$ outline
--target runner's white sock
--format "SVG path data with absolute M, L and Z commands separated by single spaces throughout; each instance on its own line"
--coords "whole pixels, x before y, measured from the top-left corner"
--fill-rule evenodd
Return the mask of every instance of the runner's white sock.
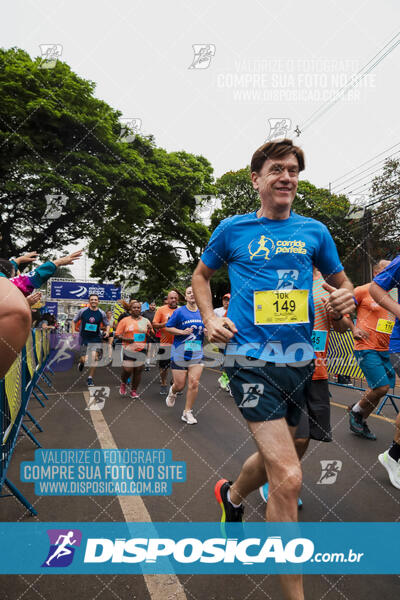
M 362 414 L 363 412 L 362 407 L 361 409 L 360 404 L 359 402 L 357 403 L 353 406 L 352 411 L 356 413 L 360 413 Z
M 230 495 L 230 490 L 228 490 L 227 494 L 227 498 L 228 500 L 234 508 L 238 508 L 241 506 L 241 502 L 239 505 L 234 504 L 231 500 Z

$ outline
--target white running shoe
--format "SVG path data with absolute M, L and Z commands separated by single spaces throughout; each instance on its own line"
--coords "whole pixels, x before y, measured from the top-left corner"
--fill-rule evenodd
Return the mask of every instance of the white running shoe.
M 400 461 L 396 461 L 389 455 L 388 450 L 378 456 L 378 460 L 387 471 L 389 476 L 390 481 L 395 488 L 400 489 Z
M 188 424 L 192 425 L 193 424 L 197 424 L 198 421 L 197 420 L 194 416 L 191 409 L 186 411 L 183 411 L 183 413 L 181 419 L 182 420 Z
M 166 398 L 166 403 L 167 407 L 173 407 L 175 404 L 177 394 L 172 392 L 172 385 L 169 390 L 168 394 Z

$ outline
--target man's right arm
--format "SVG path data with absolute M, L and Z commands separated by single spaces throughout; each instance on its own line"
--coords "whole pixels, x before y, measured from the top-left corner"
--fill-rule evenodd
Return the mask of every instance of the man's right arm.
M 73 322 L 75 323 L 79 321 L 80 320 L 84 309 L 80 309 L 77 314 L 73 317 Z
M 210 285 L 210 280 L 215 270 L 210 268 L 200 259 L 192 277 L 192 288 L 195 296 L 196 302 L 201 314 L 205 326 L 208 332 L 208 339 L 213 342 L 221 342 L 225 343 L 229 341 L 237 331 L 235 324 L 231 320 L 226 317 L 219 317 L 214 314 L 212 303 L 212 297 Z

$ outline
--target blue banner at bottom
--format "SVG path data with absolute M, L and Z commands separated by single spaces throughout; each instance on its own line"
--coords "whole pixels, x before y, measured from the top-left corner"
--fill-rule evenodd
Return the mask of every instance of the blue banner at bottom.
M 0 523 L 0 545 L 1 549 L 0 574 L 225 574 L 280 574 L 293 573 L 316 574 L 400 574 L 400 523 L 332 523 L 195 523 L 92 523 L 82 522 L 54 523 Z

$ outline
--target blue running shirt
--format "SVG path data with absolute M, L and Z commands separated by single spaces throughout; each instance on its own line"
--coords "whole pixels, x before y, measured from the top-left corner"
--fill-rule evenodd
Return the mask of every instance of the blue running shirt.
M 181 306 L 172 314 L 167 323 L 166 327 L 174 327 L 181 330 L 192 327 L 194 331 L 189 335 L 175 335 L 172 348 L 172 358 L 175 362 L 184 360 L 201 359 L 203 355 L 204 324 L 199 310 L 191 311 L 185 306 Z
M 238 332 L 227 346 L 226 354 L 251 356 L 274 363 L 287 364 L 310 360 L 315 356 L 311 340 L 314 318 L 314 308 L 312 295 L 313 277 L 313 263 L 325 277 L 343 270 L 335 244 L 326 226 L 314 219 L 291 213 L 287 220 L 271 220 L 265 217 L 258 218 L 256 212 L 244 215 L 237 215 L 222 221 L 214 232 L 201 258 L 205 265 L 215 270 L 227 262 L 231 284 L 231 299 L 227 315 L 236 325 Z
M 382 271 L 372 280 L 383 289 L 388 292 L 393 288 L 397 288 L 398 299 L 400 299 L 400 254 Z M 389 344 L 389 353 L 400 353 L 400 323 L 398 318 L 396 317 Z

